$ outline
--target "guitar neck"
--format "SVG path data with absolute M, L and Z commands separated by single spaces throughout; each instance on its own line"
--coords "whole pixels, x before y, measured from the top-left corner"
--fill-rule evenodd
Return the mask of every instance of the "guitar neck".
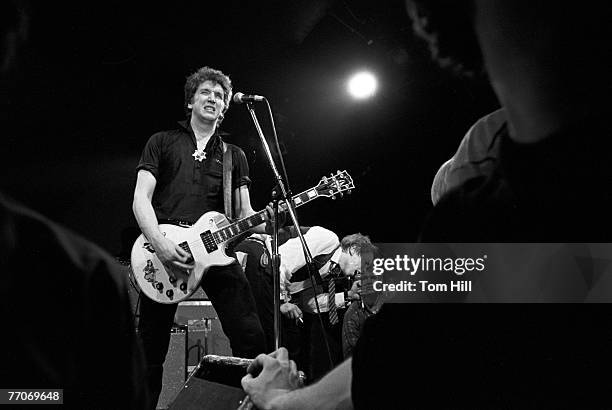
M 244 218 L 221 229 L 213 234 L 216 242 L 219 243 L 231 240 L 252 228 L 265 222 L 265 210 L 262 210 L 248 217 Z M 295 207 L 299 207 L 311 201 L 319 196 L 318 191 L 314 188 L 312 188 L 292 197 L 292 201 Z M 287 204 L 283 202 L 279 204 L 279 212 L 287 212 Z

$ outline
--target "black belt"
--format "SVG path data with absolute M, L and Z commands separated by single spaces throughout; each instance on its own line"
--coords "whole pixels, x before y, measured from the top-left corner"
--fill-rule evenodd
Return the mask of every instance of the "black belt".
M 194 223 L 186 221 L 175 219 L 162 219 L 157 222 L 160 224 L 170 224 L 180 226 L 185 226 L 189 227 L 193 225 Z

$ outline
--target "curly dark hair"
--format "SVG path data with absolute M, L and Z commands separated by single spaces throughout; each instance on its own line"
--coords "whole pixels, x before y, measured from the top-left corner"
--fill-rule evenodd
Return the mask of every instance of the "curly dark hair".
M 232 96 L 232 86 L 231 79 L 221 71 L 207 66 L 206 66 L 199 69 L 191 75 L 187 77 L 184 89 L 184 108 L 187 115 L 192 111 L 187 107 L 192 101 L 192 99 L 199 86 L 206 81 L 210 81 L 219 85 L 224 89 L 224 107 L 217 124 L 218 126 L 223 119 L 225 113 L 228 109 Z
M 472 77 L 485 74 L 483 59 L 477 37 L 473 26 L 474 12 L 474 5 L 472 0 L 406 0 L 406 8 L 413 24 L 413 31 L 427 42 L 432 56 L 441 67 L 449 68 L 458 74 Z
M 350 250 L 359 255 L 370 252 L 374 253 L 377 251 L 377 247 L 373 244 L 368 236 L 360 233 L 356 233 L 343 237 L 340 244 L 343 251 Z

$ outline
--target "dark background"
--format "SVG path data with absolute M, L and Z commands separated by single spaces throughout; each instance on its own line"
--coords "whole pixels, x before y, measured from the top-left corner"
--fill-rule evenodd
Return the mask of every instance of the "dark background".
M 370 235 L 375 242 L 414 242 L 431 206 L 430 185 L 439 166 L 454 153 L 469 125 L 498 106 L 485 81 L 462 79 L 438 67 L 430 58 L 426 46 L 413 35 L 403 1 L 280 0 L 253 2 L 174 2 L 165 4 L 124 2 L 39 2 L 30 4 L 28 39 L 17 70 L 3 90 L 2 189 L 15 198 L 79 232 L 115 254 L 121 249 L 121 231 L 136 224 L 131 209 L 136 165 L 145 142 L 153 132 L 176 127 L 176 121 L 183 119 L 183 88 L 185 77 L 205 64 L 230 74 L 236 91 L 266 95 L 272 106 L 294 194 L 315 185 L 322 176 L 344 168 L 351 174 L 357 187 L 351 196 L 335 201 L 321 199 L 299 209 L 300 223 L 307 225 L 323 225 L 342 235 L 359 231 Z M 228 141 L 243 147 L 248 157 L 253 181 L 251 196 L 255 210 L 268 203 L 273 181 L 250 117 L 244 106 L 232 105 L 222 126 Z M 361 68 L 371 69 L 380 79 L 376 97 L 363 101 L 352 100 L 345 91 L 347 77 Z M 272 136 L 264 104 L 257 106 L 258 117 L 268 138 Z

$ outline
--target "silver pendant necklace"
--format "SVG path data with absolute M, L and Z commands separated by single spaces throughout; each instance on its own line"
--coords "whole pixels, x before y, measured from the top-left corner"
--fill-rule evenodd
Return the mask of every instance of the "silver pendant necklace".
M 202 150 L 196 148 L 196 149 L 192 155 L 194 158 L 194 160 L 201 162 L 205 159 L 206 159 L 206 153 L 204 148 L 200 149 Z
M 198 148 L 198 144 L 196 141 L 196 148 L 193 154 L 192 155 L 194 158 L 194 160 L 201 162 L 206 159 L 206 151 L 205 153 L 206 144 L 201 144 L 202 148 L 200 149 Z M 208 142 L 208 138 L 204 141 Z

